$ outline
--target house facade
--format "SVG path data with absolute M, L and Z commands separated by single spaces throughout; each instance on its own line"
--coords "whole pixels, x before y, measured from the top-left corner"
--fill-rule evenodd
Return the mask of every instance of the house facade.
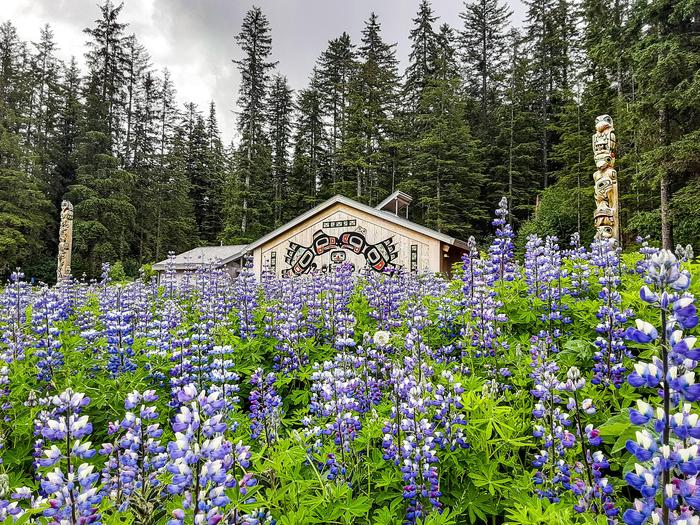
M 340 195 L 336 195 L 252 243 L 244 246 L 214 247 L 198 260 L 196 250 L 209 250 L 206 246 L 176 256 L 176 272 L 191 270 L 202 264 L 231 268 L 231 274 L 235 276 L 242 263 L 245 255 L 252 257 L 253 269 L 258 279 L 265 268 L 280 277 L 299 275 L 312 272 L 326 272 L 343 263 L 350 264 L 356 271 L 365 270 L 382 272 L 392 269 L 421 273 L 448 273 L 454 263 L 459 262 L 467 247 L 465 242 L 407 220 L 411 197 L 401 192 L 395 192 L 376 207 L 371 207 Z M 164 271 L 167 261 L 154 264 L 154 269 Z
M 452 265 L 460 260 L 467 246 L 464 242 L 412 222 L 401 216 L 410 201 L 410 196 L 396 192 L 377 207 L 371 207 L 342 196 L 338 195 L 317 206 L 248 246 L 247 251 L 252 255 L 254 271 L 258 276 L 265 267 L 278 276 L 299 275 L 314 271 L 327 272 L 337 264 L 350 263 L 356 271 L 363 269 L 382 271 L 392 268 L 400 268 L 406 271 L 424 273 L 449 272 Z

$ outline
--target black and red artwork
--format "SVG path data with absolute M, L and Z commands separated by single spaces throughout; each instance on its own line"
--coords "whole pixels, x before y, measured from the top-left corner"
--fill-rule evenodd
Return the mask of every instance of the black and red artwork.
M 310 246 L 304 246 L 290 241 L 285 260 L 290 267 L 290 273 L 300 275 L 317 268 L 315 258 L 329 251 L 333 251 L 332 256 L 333 262 L 337 263 L 344 259 L 339 256 L 339 249 L 347 250 L 359 255 L 363 255 L 368 266 L 374 270 L 380 272 L 394 266 L 392 262 L 397 256 L 396 247 L 391 237 L 375 244 L 368 243 L 363 233 L 356 231 L 342 233 L 338 236 L 329 235 L 319 229 L 314 233 L 312 242 Z

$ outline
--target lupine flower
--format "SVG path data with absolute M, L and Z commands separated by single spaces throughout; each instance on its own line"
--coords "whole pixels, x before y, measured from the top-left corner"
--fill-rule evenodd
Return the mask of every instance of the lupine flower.
M 297 284 L 293 278 L 282 282 L 280 293 L 280 298 L 274 318 L 274 324 L 265 329 L 277 341 L 276 348 L 277 352 L 274 358 L 274 367 L 277 372 L 292 373 L 308 362 L 308 356 L 300 349 L 300 342 L 304 334 L 303 315 L 303 307 L 301 301 L 301 296 L 296 289 Z
M 225 419 L 225 404 L 218 390 L 209 394 L 199 391 L 194 384 L 185 385 L 177 394 L 180 410 L 171 423 L 175 438 L 167 447 L 169 461 L 166 468 L 173 478 L 166 488 L 168 493 L 182 495 L 182 507 L 174 511 L 168 525 L 217 523 L 223 519 L 225 507 L 232 502 L 225 490 L 237 487 L 241 494 L 246 494 L 249 488 L 255 485 L 255 480 L 246 470 L 250 464 L 250 450 L 240 442 L 235 445 L 224 437 L 227 427 Z
M 103 444 L 100 454 L 109 456 L 103 472 L 103 483 L 108 496 L 115 501 L 121 510 L 125 509 L 131 494 L 138 490 L 144 491 L 148 486 L 159 484 L 157 476 L 165 467 L 167 456 L 165 448 L 160 441 L 163 432 L 157 421 L 158 414 L 153 404 L 159 398 L 152 389 L 141 393 L 135 391 L 127 395 L 125 403 L 126 413 L 122 421 L 110 424 L 110 433 L 116 436 L 115 442 Z
M 275 388 L 276 378 L 272 372 L 264 376 L 263 370 L 259 368 L 251 375 L 250 382 L 253 387 L 250 396 L 250 414 L 251 422 L 250 426 L 252 439 L 258 439 L 262 434 L 268 446 L 277 439 L 282 413 L 282 401 Z
M 635 327 L 628 328 L 626 334 L 629 339 L 639 344 L 659 343 L 661 357 L 653 356 L 651 362 L 635 362 L 634 370 L 627 378 L 632 387 L 660 387 L 661 405 L 655 409 L 645 401 L 638 402 L 637 407 L 630 410 L 631 423 L 642 426 L 636 433 L 636 439 L 627 441 L 627 449 L 638 461 L 633 472 L 628 473 L 625 480 L 642 495 L 623 515 L 623 521 L 629 525 L 641 524 L 650 520 L 655 523 L 681 523 L 699 519 L 695 512 L 700 506 L 700 498 L 695 499 L 695 480 L 700 469 L 695 448 L 687 440 L 698 433 L 697 425 L 698 415 L 691 413 L 691 402 L 700 399 L 700 385 L 695 383 L 696 358 L 700 356 L 695 349 L 695 337 L 685 337 L 684 331 L 695 327 L 699 323 L 693 296 L 687 292 L 690 282 L 690 274 L 681 268 L 675 256 L 667 249 L 648 254 L 643 267 L 645 280 L 648 285 L 640 289 L 640 297 L 660 312 L 660 327 L 638 318 Z M 657 494 L 662 504 L 657 504 Z M 672 412 L 674 405 L 678 411 Z
M 403 496 L 408 504 L 404 524 L 414 524 L 422 521 L 432 508 L 442 510 L 438 465 L 438 449 L 445 448 L 468 447 L 461 432 L 464 419 L 460 411 L 462 407 L 459 397 L 461 386 L 453 382 L 451 391 L 442 384 L 436 388 L 427 380 L 433 374 L 425 374 L 419 382 L 416 373 L 407 374 L 403 367 L 394 365 L 389 373 L 393 401 L 391 418 L 384 423 L 383 458 L 394 463 L 401 470 L 404 483 Z M 450 383 L 454 380 L 449 372 L 442 377 Z
M 496 218 L 492 221 L 492 225 L 496 227 L 496 232 L 494 240 L 489 248 L 489 253 L 488 284 L 492 285 L 497 281 L 513 281 L 515 273 L 513 252 L 514 250 L 513 240 L 514 235 L 511 226 L 507 221 L 508 211 L 508 202 L 505 196 L 500 199 L 499 206 L 495 212 Z
M 370 308 L 369 316 L 377 321 L 378 330 L 389 331 L 401 325 L 399 308 L 405 297 L 405 278 L 400 270 L 392 270 L 385 272 L 371 272 L 367 275 L 363 293 L 367 298 Z
M 31 324 L 35 337 L 35 355 L 38 359 L 37 364 L 38 373 L 37 378 L 42 381 L 49 382 L 63 365 L 64 359 L 61 349 L 62 345 L 60 337 L 60 331 L 57 324 L 67 318 L 67 313 L 56 292 L 45 287 L 41 291 L 32 308 Z
M 595 384 L 612 385 L 616 388 L 620 387 L 624 380 L 624 369 L 623 357 L 632 357 L 625 344 L 625 331 L 623 327 L 632 315 L 632 311 L 628 309 L 623 310 L 621 296 L 617 289 L 620 283 L 620 265 L 619 250 L 613 242 L 599 241 L 593 244 L 591 250 L 593 262 L 599 270 L 599 281 L 602 287 L 598 297 L 602 302 L 596 315 L 600 322 L 596 327 L 597 337 L 595 343 L 597 350 L 594 356 L 594 376 L 591 382 Z
M 26 311 L 31 301 L 31 291 L 29 285 L 24 280 L 24 274 L 18 269 L 11 273 L 9 280 L 0 297 L 0 343 L 4 350 L 0 352 L 0 359 L 8 363 L 14 360 L 20 360 L 24 358 L 25 350 L 31 345 L 25 326 L 27 320 Z
M 307 435 L 317 438 L 316 448 L 320 449 L 324 437 L 329 437 L 340 458 L 340 464 L 336 459 L 336 454 L 329 455 L 326 462 L 328 480 L 344 479 L 347 466 L 346 455 L 350 452 L 351 446 L 362 426 L 359 415 L 363 409 L 358 397 L 362 384 L 353 365 L 355 357 L 349 353 L 337 354 L 333 361 L 327 361 L 320 365 L 315 363 L 312 376 L 311 399 L 309 411 L 313 417 L 306 420 Z
M 136 369 L 136 365 L 133 361 L 134 352 L 133 348 L 134 312 L 126 305 L 125 297 L 126 291 L 119 285 L 111 289 L 114 295 L 102 303 L 104 307 L 103 321 L 105 328 L 104 334 L 107 342 L 107 362 L 106 367 L 111 376 L 115 377 L 122 373 L 129 372 Z
M 256 330 L 254 322 L 254 311 L 258 305 L 257 296 L 257 284 L 254 272 L 252 268 L 252 257 L 246 257 L 245 264 L 236 280 L 233 292 L 233 300 L 236 306 L 238 314 L 240 335 L 242 339 L 248 339 L 252 338 Z
M 569 244 L 570 249 L 566 251 L 564 255 L 572 262 L 572 269 L 569 275 L 570 279 L 569 294 L 573 297 L 579 298 L 585 296 L 590 288 L 590 284 L 589 279 L 591 275 L 591 269 L 588 263 L 590 256 L 586 251 L 586 247 L 581 244 L 580 234 L 577 232 L 571 235 Z
M 96 455 L 90 441 L 85 440 L 92 432 L 92 426 L 87 416 L 80 413 L 91 400 L 83 394 L 68 389 L 49 399 L 50 411 L 44 412 L 43 421 L 34 428 L 47 447 L 38 461 L 41 473 L 40 482 L 42 493 L 47 497 L 50 507 L 42 513 L 49 519 L 49 523 L 59 525 L 66 523 L 99 523 L 98 509 L 102 496 L 98 488 L 99 475 L 94 466 L 86 461 Z

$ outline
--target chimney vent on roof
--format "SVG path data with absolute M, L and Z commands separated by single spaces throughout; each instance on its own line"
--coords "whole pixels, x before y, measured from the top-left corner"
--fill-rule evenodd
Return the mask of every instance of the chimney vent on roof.
M 408 220 L 408 210 L 409 206 L 412 201 L 412 196 L 400 191 L 395 191 L 385 199 L 378 205 L 377 204 L 376 209 L 390 213 L 395 215 L 404 217 Z

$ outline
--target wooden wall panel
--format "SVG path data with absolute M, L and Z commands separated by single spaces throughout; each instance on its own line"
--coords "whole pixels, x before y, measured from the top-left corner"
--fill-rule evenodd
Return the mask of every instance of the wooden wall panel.
M 417 247 L 417 259 L 414 255 L 413 267 L 419 272 L 439 272 L 441 256 L 440 241 L 391 222 L 342 204 L 338 203 L 257 248 L 254 253 L 254 268 L 258 276 L 263 266 L 274 266 L 275 274 L 280 275 L 294 271 L 287 259 L 291 257 L 298 271 L 304 271 L 307 267 L 326 271 L 333 266 L 332 255 L 339 259 L 344 255 L 346 261 L 352 263 L 358 271 L 368 264 L 365 255 L 355 253 L 349 249 L 334 247 L 320 255 L 314 254 L 299 255 L 308 247 L 313 253 L 314 235 L 318 232 L 336 239 L 346 232 L 356 232 L 362 235 L 367 244 L 376 246 L 384 241 L 390 241 L 377 248 L 386 255 L 386 248 L 395 250 L 396 256 L 390 263 L 404 268 L 409 271 L 412 269 L 411 258 L 412 245 Z

